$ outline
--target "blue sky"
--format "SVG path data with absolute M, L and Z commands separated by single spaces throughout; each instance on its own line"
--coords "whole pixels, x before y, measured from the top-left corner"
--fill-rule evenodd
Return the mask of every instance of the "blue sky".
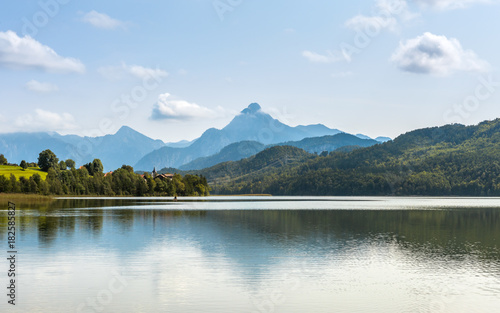
M 0 14 L 0 75 L 1 91 L 0 132 L 27 131 L 47 131 L 94 136 L 113 133 L 123 125 L 127 125 L 149 136 L 169 142 L 199 137 L 208 127 L 222 128 L 240 111 L 252 102 L 258 102 L 266 112 L 291 125 L 320 123 L 351 133 L 393 137 L 416 128 L 442 125 L 454 122 L 471 124 L 500 117 L 499 32 L 500 0 L 458 0 L 300 1 L 224 0 L 140 1 L 136 0 L 110 1 L 42 0 L 37 1 L 9 1 L 3 4 Z

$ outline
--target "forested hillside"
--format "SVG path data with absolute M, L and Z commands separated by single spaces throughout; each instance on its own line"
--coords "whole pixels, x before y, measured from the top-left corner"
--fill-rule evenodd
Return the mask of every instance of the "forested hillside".
M 204 176 L 210 175 L 213 186 L 217 188 L 219 185 L 226 186 L 229 193 L 240 193 L 236 190 L 231 190 L 231 186 L 235 183 L 242 184 L 253 183 L 254 178 L 259 177 L 264 177 L 272 175 L 277 178 L 282 174 L 290 167 L 296 166 L 302 163 L 315 158 L 316 156 L 296 147 L 288 146 L 274 146 L 263 151 L 251 157 L 238 161 L 232 161 L 218 164 L 210 168 L 199 171 L 194 171 L 191 173 L 199 173 Z M 262 182 L 256 182 L 259 186 Z
M 324 151 L 330 152 L 345 147 L 357 147 L 357 148 L 373 146 L 374 145 L 382 143 L 372 139 L 362 139 L 350 134 L 342 133 L 338 133 L 340 134 L 326 136 L 307 138 L 300 141 L 295 141 L 282 143 L 278 145 L 287 145 L 297 147 L 302 149 L 311 153 L 317 153 L 319 154 Z
M 231 144 L 223 148 L 219 153 L 206 157 L 199 158 L 184 165 L 179 168 L 182 170 L 193 170 L 206 168 L 223 162 L 230 161 L 236 161 L 252 156 L 265 149 L 264 145 L 258 142 L 254 141 L 242 141 L 235 143 Z
M 277 195 L 454 195 L 487 196 L 500 195 L 500 119 L 473 126 L 465 126 L 457 124 L 416 130 L 400 136 L 393 141 L 349 152 L 333 152 L 328 155 L 303 157 L 299 162 L 286 162 L 287 156 L 282 154 L 278 160 L 269 148 L 254 157 L 265 163 L 267 158 L 283 162 L 281 167 L 262 167 L 256 171 L 240 172 L 234 169 L 245 168 L 251 162 L 251 158 L 239 162 L 222 164 L 202 171 L 212 185 L 214 192 L 222 194 L 253 193 L 267 193 Z

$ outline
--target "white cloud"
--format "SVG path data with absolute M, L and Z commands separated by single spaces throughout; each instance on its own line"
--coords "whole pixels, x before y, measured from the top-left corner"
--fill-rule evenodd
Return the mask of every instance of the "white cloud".
M 155 120 L 172 119 L 182 120 L 191 119 L 211 117 L 215 117 L 215 112 L 205 107 L 203 107 L 195 103 L 191 103 L 183 100 L 178 100 L 170 99 L 170 93 L 165 93 L 158 96 L 158 102 L 154 105 L 152 114 L 151 118 Z
M 379 31 L 383 29 L 387 29 L 394 32 L 397 28 L 398 22 L 395 17 L 391 17 L 373 16 L 369 17 L 362 15 L 358 15 L 346 21 L 345 26 L 351 29 L 358 31 L 363 31 L 368 29 L 374 31 Z
M 59 90 L 58 86 L 54 84 L 41 82 L 34 80 L 32 80 L 28 82 L 27 81 L 26 86 L 29 90 L 42 93 L 47 93 L 57 91 Z
M 157 69 L 143 67 L 138 65 L 128 65 L 122 62 L 122 66 L 118 66 L 102 67 L 98 69 L 98 72 L 105 77 L 112 80 L 121 79 L 129 75 L 131 75 L 140 79 L 157 78 L 161 78 L 169 76 L 166 71 L 156 68 Z
M 405 21 L 411 20 L 419 16 L 419 14 L 410 11 L 407 0 L 377 0 L 376 3 L 376 7 L 379 16 L 392 16 L 396 17 L 400 20 Z
M 329 51 L 326 55 L 307 50 L 302 52 L 302 56 L 314 63 L 332 63 L 340 61 L 344 61 L 351 62 L 353 53 L 357 53 L 370 42 L 372 38 L 376 36 L 383 30 L 388 30 L 394 32 L 398 31 L 399 23 L 410 21 L 419 15 L 410 11 L 406 0 L 376 0 L 372 15 L 368 16 L 360 14 L 349 19 L 343 24 L 348 28 L 358 32 L 353 38 L 355 42 L 354 46 L 345 42 L 341 43 L 340 49 L 333 52 Z M 357 40 L 362 37 L 360 41 Z
M 489 0 L 413 0 L 417 3 L 425 7 L 430 7 L 435 8 L 440 10 L 444 10 L 459 9 L 468 7 L 474 4 L 485 4 L 494 2 Z
M 308 60 L 313 63 L 332 63 L 337 62 L 346 59 L 342 54 L 336 55 L 330 51 L 328 51 L 326 55 L 324 55 L 314 52 L 306 50 L 302 52 L 302 56 L 306 58 Z
M 84 73 L 85 67 L 78 59 L 61 57 L 51 48 L 42 44 L 29 36 L 19 37 L 14 31 L 8 31 L 4 32 L 0 32 L 0 65 L 13 68 L 30 69 L 39 69 L 51 72 L 71 72 Z
M 371 16 L 358 15 L 346 21 L 345 26 L 356 31 L 361 31 L 373 33 L 377 33 L 378 31 L 386 29 L 395 32 L 398 28 L 399 22 L 402 21 L 406 22 L 415 18 L 419 15 L 418 14 L 411 12 L 408 7 L 406 0 L 377 0 L 375 8 L 375 14 Z
M 165 71 L 157 68 L 157 69 L 148 68 L 136 65 L 132 65 L 127 67 L 128 71 L 134 76 L 141 79 L 146 79 L 152 77 L 167 77 L 168 75 L 169 74 Z
M 487 71 L 489 67 L 488 63 L 482 60 L 471 50 L 464 50 L 458 40 L 454 38 L 449 39 L 444 36 L 440 36 L 427 32 L 421 36 L 408 40 L 400 45 L 390 59 L 402 70 L 415 73 L 432 74 L 444 76 L 459 71 Z
M 103 13 L 95 12 L 97 11 L 93 10 L 84 15 L 82 19 L 85 22 L 95 27 L 105 29 L 112 29 L 121 28 L 125 29 L 125 23 L 116 19 L 112 18 L 108 15 Z
M 21 130 L 30 132 L 31 131 L 60 131 L 76 129 L 75 120 L 71 114 L 67 113 L 60 113 L 62 114 L 47 111 L 40 109 L 36 109 L 34 114 L 28 114 L 18 117 L 15 122 L 15 126 L 16 126 Z

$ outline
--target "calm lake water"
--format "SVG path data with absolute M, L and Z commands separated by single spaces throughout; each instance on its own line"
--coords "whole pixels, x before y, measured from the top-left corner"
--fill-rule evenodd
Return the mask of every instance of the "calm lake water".
M 254 197 L 211 197 L 180 199 L 177 203 L 160 198 L 109 198 L 59 199 L 50 203 L 37 203 L 17 206 L 16 307 L 8 305 L 7 288 L 7 203 L 3 204 L 0 213 L 0 235 L 2 259 L 0 263 L 0 282 L 4 291 L 0 299 L 0 312 L 313 312 L 500 312 L 500 198 L 448 198 Z

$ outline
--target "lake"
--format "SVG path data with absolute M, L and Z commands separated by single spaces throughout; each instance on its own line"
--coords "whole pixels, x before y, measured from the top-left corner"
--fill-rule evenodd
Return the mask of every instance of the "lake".
M 500 305 L 500 198 L 393 198 L 349 197 L 209 197 L 180 199 L 176 202 L 163 198 L 61 198 L 51 202 L 18 204 L 16 216 L 16 306 L 8 305 L 8 290 L 7 203 L 2 204 L 0 215 L 0 239 L 3 246 L 0 279 L 4 292 L 0 301 L 0 312 L 19 312 L 309 312 L 498 312 Z

